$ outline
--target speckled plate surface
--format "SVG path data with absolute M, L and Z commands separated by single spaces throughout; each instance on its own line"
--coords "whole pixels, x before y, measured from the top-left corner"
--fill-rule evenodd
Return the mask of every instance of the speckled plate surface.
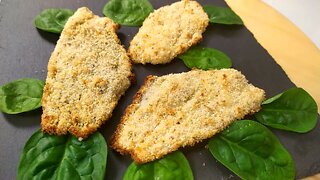
M 1 0 L 0 5 L 0 85 L 16 79 L 28 77 L 42 79 L 46 77 L 48 59 L 59 37 L 58 35 L 44 32 L 36 29 L 33 23 L 34 17 L 44 9 L 56 7 L 75 9 L 86 5 L 96 14 L 102 16 L 102 9 L 106 1 L 94 0 L 90 1 L 80 0 L 27 0 Z M 269 98 L 295 85 L 287 77 L 283 71 L 272 58 L 256 41 L 248 30 L 243 26 L 210 25 L 204 35 L 201 45 L 218 49 L 229 55 L 233 62 L 233 67 L 241 71 L 251 83 L 265 90 Z M 32 133 L 40 127 L 40 121 L 41 109 L 17 115 L 7 115 L 0 112 L 0 177 L 4 180 L 15 179 L 20 153 L 25 143 Z M 320 127 L 319 122 L 317 126 L 312 132 L 301 134 L 272 130 L 292 155 L 296 166 L 296 179 L 320 172 L 320 145 L 319 141 L 320 133 Z M 137 80 L 135 84 L 131 86 L 114 111 L 113 116 L 100 130 L 108 142 L 111 135 L 114 131 L 125 109 L 131 102 L 133 96 L 143 82 L 147 75 L 161 75 L 178 72 L 188 71 L 187 67 L 177 59 L 166 65 L 133 65 Z M 189 160 L 195 179 L 199 180 L 224 179 L 238 179 L 235 175 L 214 159 L 205 147 L 207 141 L 196 145 L 197 146 L 181 149 Z M 105 179 L 116 180 L 121 178 L 131 160 L 128 156 L 122 156 L 109 148 L 108 160 Z M 123 26 L 117 34 L 126 48 L 138 29 L 136 28 Z M 201 5 L 212 4 L 226 6 L 223 0 L 200 0 Z M 175 1 L 164 0 L 160 1 L 152 0 L 151 2 L 155 9 Z

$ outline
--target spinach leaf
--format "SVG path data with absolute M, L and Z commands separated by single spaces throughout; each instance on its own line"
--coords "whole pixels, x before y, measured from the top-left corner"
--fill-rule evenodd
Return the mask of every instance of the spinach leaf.
M 153 8 L 149 1 L 147 0 L 111 0 L 104 6 L 103 10 L 103 14 L 108 17 L 110 18 L 117 23 L 122 25 L 133 26 L 141 26 L 145 18 L 152 12 L 153 12 Z
M 210 22 L 213 23 L 221 24 L 225 24 L 229 25 L 234 24 L 242 25 L 243 23 L 240 17 L 236 14 L 228 7 L 220 7 L 212 5 L 207 5 L 203 7 L 205 12 L 208 14 Z
M 152 162 L 140 165 L 137 165 L 137 164 L 133 162 L 128 168 L 124 175 L 123 180 L 148 180 L 152 179 L 163 180 L 193 180 L 193 176 L 192 171 L 187 160 L 184 156 L 180 151 L 177 151 L 167 155 L 163 158 Z
M 234 123 L 228 128 L 213 138 L 209 142 L 209 149 L 213 156 L 226 167 L 243 179 L 279 179 L 283 180 L 288 179 L 294 179 L 295 175 L 295 169 L 293 159 L 284 147 L 280 143 L 276 137 L 272 132 L 258 122 L 247 120 L 242 120 Z
M 45 134 L 38 130 L 31 137 L 26 143 L 21 155 L 18 169 L 17 180 L 44 179 L 55 179 L 59 180 L 64 179 L 104 179 L 107 156 L 107 145 L 102 135 L 97 132 L 89 137 L 89 138 L 82 141 L 78 141 L 77 138 L 70 135 L 66 136 L 56 136 Z
M 33 79 L 29 78 L 25 78 L 23 79 L 19 79 L 4 85 L 0 87 L 0 111 L 4 112 L 8 114 L 15 114 L 30 111 L 38 108 L 41 107 L 41 101 L 44 84 L 45 82 L 41 80 Z
M 274 128 L 296 132 L 303 133 L 307 132 L 311 130 L 316 126 L 317 120 L 317 105 L 314 99 L 304 90 L 300 88 L 292 88 L 278 95 L 267 100 L 262 104 L 262 108 L 259 112 L 254 115 L 258 121 L 266 125 Z
M 34 21 L 36 27 L 39 29 L 50 32 L 55 33 L 61 33 L 63 29 L 65 24 L 71 15 L 72 16 L 74 13 L 74 11 L 69 9 L 45 9 L 38 15 L 36 17 Z
M 192 68 L 196 67 L 196 68 L 205 70 L 212 69 L 216 69 L 229 68 L 233 65 L 232 64 L 231 60 L 227 55 L 220 51 L 212 48 L 198 47 L 193 47 L 183 54 L 178 56 L 178 58 L 183 60 L 184 63 L 187 67 Z

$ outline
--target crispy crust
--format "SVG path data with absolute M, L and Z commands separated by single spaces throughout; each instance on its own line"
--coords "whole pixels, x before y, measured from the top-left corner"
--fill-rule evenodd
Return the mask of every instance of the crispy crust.
M 134 75 L 131 71 L 132 66 L 124 48 L 121 44 L 116 34 L 119 25 L 115 24 L 111 19 L 105 17 L 101 18 L 95 15 L 87 8 L 83 7 L 78 9 L 73 16 L 69 18 L 61 35 L 56 47 L 51 56 L 48 65 L 48 74 L 43 93 L 42 103 L 43 111 L 41 125 L 43 131 L 50 134 L 61 135 L 67 134 L 68 132 L 80 138 L 85 138 L 94 132 L 107 120 L 112 116 L 112 112 L 117 104 L 119 99 L 134 80 Z
M 120 135 L 120 133 L 123 129 L 123 124 L 125 123 L 126 119 L 128 119 L 130 114 L 133 112 L 135 104 L 139 104 L 144 93 L 148 88 L 154 81 L 157 77 L 158 76 L 154 76 L 150 75 L 148 76 L 147 76 L 143 84 L 138 91 L 134 96 L 132 102 L 132 104 L 127 107 L 120 121 L 116 130 L 112 136 L 110 142 L 110 146 L 121 154 L 123 155 L 128 154 L 130 154 L 132 158 L 136 162 L 140 164 L 143 163 L 143 160 L 139 159 L 139 155 L 138 157 L 134 152 L 135 151 L 128 151 L 123 149 L 117 142 Z
M 139 31 L 130 43 L 130 46 L 128 50 L 128 55 L 134 63 L 140 63 L 163 64 L 168 63 L 178 55 L 186 51 L 193 45 L 198 43 L 202 39 L 202 35 L 209 23 L 209 19 L 200 4 L 195 1 L 183 0 L 167 6 L 162 7 L 150 14 L 145 20 Z
M 170 152 L 177 151 L 180 147 L 191 146 L 203 140 L 211 137 L 224 129 L 235 120 L 243 118 L 247 114 L 253 113 L 259 110 L 261 102 L 264 100 L 264 91 L 253 86 L 247 83 L 246 79 L 238 71 L 230 69 L 225 70 L 207 71 L 193 70 L 186 73 L 166 75 L 161 77 L 153 76 L 148 76 L 144 83 L 134 97 L 132 104 L 128 106 L 114 134 L 111 139 L 111 147 L 122 154 L 130 154 L 132 158 L 136 163 L 140 164 L 152 161 L 160 158 Z M 140 134 L 127 136 L 129 131 L 136 132 L 143 132 Z M 198 81 L 202 81 L 199 86 L 192 87 L 193 83 Z M 154 135 L 160 131 L 155 128 L 161 127 L 161 122 L 164 127 L 159 134 Z M 166 140 L 160 141 L 161 138 L 168 135 L 171 137 Z M 180 97 L 168 97 L 167 91 L 173 95 L 177 95 Z M 190 107 L 187 102 L 197 102 Z M 192 89 L 186 96 L 182 95 L 189 90 L 188 88 Z M 148 108 L 153 106 L 156 110 L 149 111 Z M 212 91 L 216 91 L 221 98 L 215 95 Z M 180 107 L 188 108 L 184 112 Z M 191 136 L 187 137 L 183 135 L 191 133 Z M 174 104 L 175 109 L 168 107 Z M 150 125 L 153 126 L 151 132 L 147 132 L 150 130 Z M 175 133 L 170 135 L 172 129 L 173 128 Z M 163 91 L 162 95 L 155 91 Z M 160 119 L 157 125 L 155 119 Z M 174 116 L 178 114 L 183 114 L 183 116 Z M 216 78 L 212 82 L 210 78 Z M 187 85 L 181 85 L 181 81 Z M 173 98 L 168 104 L 165 103 Z M 212 98 L 218 99 L 216 102 Z M 191 120 L 195 118 L 197 122 Z M 181 102 L 182 104 L 175 104 Z M 200 116 L 193 116 L 197 114 Z M 194 79 L 187 82 L 190 79 Z M 180 84 L 176 86 L 176 83 Z

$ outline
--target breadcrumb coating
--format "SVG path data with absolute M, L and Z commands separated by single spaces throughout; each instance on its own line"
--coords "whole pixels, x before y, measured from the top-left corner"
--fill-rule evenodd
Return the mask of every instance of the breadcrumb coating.
M 115 33 L 119 26 L 110 19 L 105 17 L 101 18 L 95 15 L 88 9 L 84 7 L 78 9 L 72 17 L 68 20 L 57 44 L 49 60 L 48 67 L 48 73 L 44 90 L 42 101 L 43 112 L 41 125 L 43 131 L 51 134 L 62 135 L 69 132 L 80 138 L 85 138 L 92 133 L 108 119 L 110 118 L 115 107 L 120 97 L 130 85 L 130 80 L 133 75 L 131 71 L 131 64 L 124 48 L 120 45 L 120 41 Z
M 184 52 L 193 45 L 199 42 L 202 38 L 202 34 L 208 25 L 209 21 L 208 15 L 204 11 L 200 4 L 195 1 L 184 0 L 171 4 L 172 5 L 162 7 L 150 14 L 145 20 L 139 31 L 130 43 L 128 54 L 131 59 L 134 63 L 142 63 L 161 64 L 168 63 L 178 55 Z
M 171 152 L 176 151 L 179 147 L 191 146 L 198 142 L 211 137 L 224 129 L 229 125 L 236 120 L 242 119 L 246 115 L 258 111 L 265 96 L 264 91 L 248 83 L 245 77 L 239 71 L 232 69 L 224 69 L 220 70 L 193 70 L 183 73 L 166 75 L 161 77 L 153 76 L 149 76 L 142 87 L 137 93 L 132 103 L 127 109 L 111 140 L 111 146 L 122 154 L 130 154 L 136 163 L 146 163 L 158 159 Z

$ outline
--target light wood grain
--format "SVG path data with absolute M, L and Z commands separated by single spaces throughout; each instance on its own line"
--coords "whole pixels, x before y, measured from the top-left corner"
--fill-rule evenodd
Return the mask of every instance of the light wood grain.
M 320 173 L 318 174 L 301 179 L 303 180 L 320 180 Z
M 318 112 L 320 112 L 320 51 L 305 34 L 301 31 L 291 22 L 285 17 L 271 7 L 259 0 L 239 0 L 235 1 L 231 0 L 225 0 L 230 7 L 241 17 L 245 25 L 253 34 L 257 40 L 268 52 L 287 74 L 289 78 L 296 86 L 304 88 L 316 101 L 318 105 Z

